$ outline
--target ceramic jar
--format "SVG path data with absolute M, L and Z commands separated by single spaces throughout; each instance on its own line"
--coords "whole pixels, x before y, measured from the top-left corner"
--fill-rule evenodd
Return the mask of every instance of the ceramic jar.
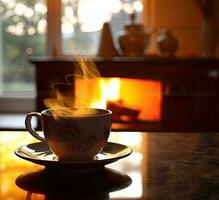
M 134 24 L 135 16 L 134 14 L 130 16 L 131 20 L 131 23 L 124 26 L 124 30 L 120 32 L 119 38 L 118 39 L 121 51 L 122 51 L 122 55 L 127 56 L 143 56 L 144 54 L 144 52 L 149 43 L 149 41 L 150 35 L 144 31 L 144 26 L 140 24 Z
M 175 55 L 175 53 L 178 47 L 178 41 L 169 29 L 163 29 L 157 37 L 156 40 L 157 44 L 161 54 L 161 56 L 168 57 L 174 57 Z

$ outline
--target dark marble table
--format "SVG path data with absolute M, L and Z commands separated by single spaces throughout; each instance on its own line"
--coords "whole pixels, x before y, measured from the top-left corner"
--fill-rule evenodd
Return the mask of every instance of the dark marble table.
M 14 149 L 22 145 L 37 141 L 26 132 L 1 131 L 0 134 L 0 199 L 4 200 L 9 199 L 45 200 L 86 199 L 109 199 L 170 200 L 219 200 L 219 133 L 169 133 L 125 132 L 113 132 L 108 140 L 133 147 L 133 153 L 129 156 L 106 166 L 102 170 L 81 172 L 83 171 L 70 172 L 54 171 L 24 160 L 14 155 Z

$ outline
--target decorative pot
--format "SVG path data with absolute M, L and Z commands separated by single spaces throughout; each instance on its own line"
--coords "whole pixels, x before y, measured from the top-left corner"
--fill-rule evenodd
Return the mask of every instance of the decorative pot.
M 123 32 L 122 30 L 119 36 L 119 43 L 122 53 L 122 55 L 127 56 L 143 56 L 144 54 L 144 52 L 149 43 L 150 35 L 144 31 L 144 29 L 143 25 L 139 24 L 135 24 L 134 21 L 135 16 L 133 14 L 132 16 L 132 20 L 131 24 L 125 25 Z
M 169 29 L 163 29 L 159 35 L 157 36 L 156 41 L 158 46 L 161 53 L 161 56 L 168 57 L 174 57 L 175 55 L 175 53 L 178 47 L 178 41 Z

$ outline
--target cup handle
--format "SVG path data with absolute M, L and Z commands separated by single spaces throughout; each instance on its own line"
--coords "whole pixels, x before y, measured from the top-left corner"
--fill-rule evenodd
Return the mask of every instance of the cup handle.
M 25 124 L 26 128 L 31 135 L 37 139 L 44 142 L 46 141 L 44 137 L 42 137 L 32 128 L 32 124 L 31 123 L 32 117 L 38 117 L 36 118 L 40 119 L 40 123 L 41 121 L 41 114 L 37 112 L 32 112 L 28 114 L 27 115 L 25 119 Z

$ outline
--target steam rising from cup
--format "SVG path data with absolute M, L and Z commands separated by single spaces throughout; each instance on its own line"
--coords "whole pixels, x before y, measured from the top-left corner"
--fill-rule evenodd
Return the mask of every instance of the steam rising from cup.
M 95 112 L 95 110 L 89 109 L 82 109 L 91 107 L 91 103 L 97 98 L 96 90 L 101 96 L 101 88 L 96 88 L 99 87 L 98 80 L 101 76 L 96 66 L 91 59 L 81 57 L 75 57 L 76 62 L 75 67 L 75 74 L 69 74 L 65 76 L 65 82 L 57 82 L 52 84 L 52 88 L 55 93 L 56 98 L 50 98 L 43 100 L 46 107 L 53 110 L 54 116 L 76 116 L 80 117 L 84 116 L 93 115 L 96 113 L 89 113 L 91 112 Z M 68 109 L 71 108 L 82 108 L 77 110 L 73 109 Z M 77 86 L 75 91 L 74 87 L 74 84 Z

